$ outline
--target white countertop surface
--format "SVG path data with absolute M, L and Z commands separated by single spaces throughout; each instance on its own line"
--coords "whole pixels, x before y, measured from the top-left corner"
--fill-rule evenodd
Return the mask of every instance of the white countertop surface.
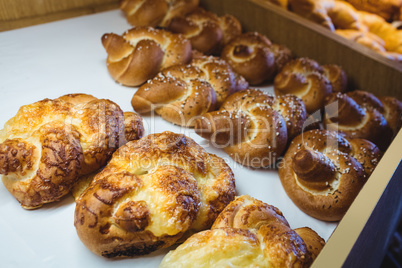
M 133 111 L 130 102 L 136 89 L 119 85 L 110 77 L 106 68 L 106 54 L 100 40 L 103 34 L 109 32 L 120 34 L 131 27 L 119 10 L 106 12 L 0 33 L 0 126 L 15 115 L 20 106 L 46 98 L 56 98 L 67 93 L 84 93 L 91 94 L 98 98 L 107 98 L 117 103 L 125 111 Z M 111 260 L 94 255 L 80 241 L 73 226 L 75 204 L 72 197 L 68 196 L 60 201 L 32 211 L 24 210 L 0 182 L 0 259 L 3 267 L 119 267 L 131 265 L 135 267 L 157 267 L 168 250 L 161 250 L 146 256 L 120 260 Z M 221 150 L 212 147 L 191 129 L 184 129 L 166 122 L 159 117 L 144 116 L 144 123 L 146 134 L 156 133 L 168 130 L 188 135 L 212 153 L 224 158 L 234 171 L 238 195 L 247 194 L 277 207 L 282 211 L 292 228 L 307 226 L 313 229 L 327 241 L 337 223 L 328 223 L 311 218 L 299 210 L 287 196 L 282 187 L 276 171 L 272 170 L 254 170 L 240 166 L 231 159 Z M 271 86 L 265 86 L 263 90 L 272 90 Z

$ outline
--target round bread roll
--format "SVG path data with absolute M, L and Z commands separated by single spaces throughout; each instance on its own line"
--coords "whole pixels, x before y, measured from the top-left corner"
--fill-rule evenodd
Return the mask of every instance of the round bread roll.
M 113 79 L 122 84 L 128 86 L 137 86 L 142 84 L 149 79 L 153 78 L 160 70 L 177 64 L 188 63 L 191 59 L 191 42 L 179 34 L 174 34 L 163 30 L 146 27 L 137 27 L 126 31 L 122 36 L 112 33 L 107 33 L 102 36 L 102 43 L 108 55 L 107 60 L 107 67 L 109 72 Z
M 226 62 L 218 58 L 210 56 L 204 57 L 195 58 L 189 65 L 176 65 L 165 69 L 152 79 L 140 87 L 134 95 L 131 103 L 135 111 L 142 113 L 154 111 L 168 121 L 181 126 L 194 126 L 194 122 L 196 118 L 210 111 L 217 109 L 228 96 L 236 92 L 247 88 L 248 84 L 243 77 L 237 75 Z
M 332 91 L 332 86 L 323 68 L 316 61 L 306 58 L 298 58 L 287 63 L 277 75 L 274 80 L 274 86 L 275 94 L 278 95 L 292 94 L 302 99 L 306 107 L 307 112 L 310 114 L 320 110 L 324 105 L 325 99 Z
M 230 15 L 227 15 L 220 17 L 212 13 L 200 8 L 189 14 L 190 15 L 173 18 L 167 29 L 175 33 L 180 33 L 190 40 L 192 45 L 192 48 L 206 54 L 210 54 L 219 55 L 224 45 L 231 41 L 235 37 L 241 34 L 241 24 L 236 18 Z
M 179 16 L 183 16 L 191 12 L 196 9 L 199 3 L 199 0 L 122 0 L 120 6 L 120 8 L 126 16 L 128 22 L 133 26 L 153 26 L 151 27 L 159 26 L 164 27 L 168 26 L 171 20 L 175 17 Z
M 231 266 L 240 267 L 309 267 L 326 242 L 314 231 L 306 227 L 292 230 L 281 212 L 276 208 L 248 196 L 240 196 L 230 203 L 218 217 L 211 229 L 193 235 L 175 250 L 169 252 L 162 261 L 160 267 L 227 267 Z
M 211 112 L 206 114 L 195 121 L 195 130 L 197 134 L 209 140 L 216 146 L 224 149 L 227 154 L 237 162 L 243 165 L 258 168 L 272 166 L 278 159 L 284 151 L 288 140 L 301 133 L 306 119 L 306 111 L 303 103 L 299 98 L 290 95 L 282 96 L 275 98 L 259 90 L 253 89 L 238 92 L 228 97 L 222 105 L 219 111 Z
M 265 36 L 255 32 L 248 32 L 236 37 L 224 47 L 220 56 L 231 65 L 235 72 L 239 73 L 241 75 L 252 85 L 257 85 L 263 83 L 264 81 L 271 80 L 281 67 L 292 57 L 290 50 L 282 46 L 276 45 L 274 47 L 270 40 Z
M 75 212 L 75 225 L 77 233 L 81 240 L 92 252 L 108 258 L 136 256 L 150 253 L 158 249 L 170 246 L 176 242 L 187 232 L 199 231 L 210 227 L 218 215 L 234 197 L 235 191 L 235 183 L 233 174 L 229 166 L 220 158 L 212 154 L 207 153 L 204 149 L 188 137 L 170 132 L 149 135 L 137 141 L 128 143 L 118 149 L 104 169 L 96 175 L 93 181 L 77 200 Z
M 326 106 L 324 116 L 325 117 L 324 122 L 326 129 L 342 132 L 345 136 L 352 138 L 360 138 L 369 140 L 379 146 L 384 152 L 392 140 L 393 132 L 383 115 L 385 112 L 384 107 L 380 100 L 371 93 L 360 91 L 353 91 L 346 94 L 334 93 L 329 95 L 326 101 Z
M 298 207 L 307 214 L 318 219 L 328 221 L 337 221 L 341 219 L 371 174 L 381 157 L 381 153 L 377 146 L 369 141 L 362 139 L 347 139 L 335 132 L 324 130 L 312 130 L 303 133 L 295 138 L 291 143 L 287 151 L 279 168 L 279 175 L 283 186 L 287 194 Z
M 44 204 L 56 201 L 68 193 L 80 176 L 94 171 L 103 166 L 117 148 L 128 141 L 141 138 L 144 131 L 141 118 L 133 113 L 123 113 L 119 106 L 110 100 L 98 99 L 90 95 L 82 94 L 68 94 L 52 100 L 46 99 L 27 105 L 22 106 L 14 117 L 7 121 L 0 133 L 0 172 L 5 188 L 20 202 L 22 207 L 28 209 L 38 208 Z

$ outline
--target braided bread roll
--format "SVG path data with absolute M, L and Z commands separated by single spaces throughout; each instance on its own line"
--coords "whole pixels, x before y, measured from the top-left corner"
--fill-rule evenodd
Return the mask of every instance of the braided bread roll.
M 166 27 L 174 17 L 183 16 L 191 12 L 198 6 L 200 0 L 122 0 L 120 6 L 120 8 L 126 16 L 128 22 L 133 26 L 150 26 L 154 27 L 157 26 Z
M 241 75 L 252 85 L 258 85 L 268 80 L 272 80 L 274 76 L 286 63 L 292 59 L 291 51 L 285 47 L 272 44 L 268 38 L 256 32 L 248 32 L 236 37 L 223 48 L 221 55 L 222 58 L 229 63 L 233 70 Z
M 160 267 L 227 267 L 231 266 L 238 267 L 309 267 L 326 242 L 314 231 L 307 227 L 292 230 L 281 212 L 277 208 L 245 195 L 238 197 L 227 206 L 218 217 L 211 229 L 193 235 L 175 250 L 169 252 L 162 261 Z
M 279 168 L 279 175 L 283 186 L 287 194 L 298 207 L 307 214 L 318 219 L 328 221 L 337 221 L 341 219 L 371 174 L 381 157 L 381 151 L 372 143 L 363 139 L 355 139 L 345 138 L 335 132 L 323 130 L 312 130 L 303 133 L 295 138 L 291 143 L 287 151 Z
M 209 140 L 219 147 L 223 148 L 226 153 L 237 162 L 243 165 L 258 168 L 272 166 L 283 152 L 289 139 L 293 138 L 302 132 L 303 126 L 306 119 L 306 112 L 303 102 L 297 97 L 290 95 L 280 96 L 276 98 L 270 96 L 259 90 L 253 89 L 249 89 L 234 94 L 228 97 L 222 105 L 219 111 L 211 112 L 196 120 L 195 128 L 195 132 L 204 138 Z
M 339 66 L 333 65 L 320 66 L 316 61 L 306 58 L 298 58 L 287 63 L 274 79 L 274 86 L 275 94 L 278 95 L 293 94 L 302 99 L 306 107 L 307 112 L 311 114 L 322 108 L 325 102 L 325 98 L 333 91 L 338 91 L 342 92 L 346 90 L 347 82 L 346 75 Z
M 190 40 L 193 48 L 205 54 L 212 54 L 219 55 L 223 47 L 235 37 L 241 34 L 241 24 L 236 18 L 230 15 L 225 15 L 219 18 L 217 15 L 200 8 L 189 14 L 190 15 L 177 17 L 172 20 L 167 28 L 170 31 L 174 33 L 180 33 Z
M 326 101 L 325 118 L 324 122 L 327 129 L 331 130 L 340 131 L 348 137 L 366 139 L 371 141 L 384 150 L 388 147 L 393 137 L 401 123 L 401 102 L 395 99 L 391 101 L 388 109 L 388 115 L 390 122 L 393 126 L 392 129 L 388 124 L 387 120 L 384 116 L 385 111 L 382 102 L 371 93 L 360 91 L 353 91 L 346 94 L 334 93 L 328 96 Z M 389 113 L 392 109 L 394 111 L 391 117 Z M 397 115 L 399 110 L 399 119 Z
M 220 158 L 212 154 L 207 153 L 204 149 L 188 137 L 170 132 L 149 135 L 137 141 L 130 142 L 118 149 L 106 167 L 96 176 L 91 184 L 78 198 L 75 213 L 75 225 L 77 233 L 82 241 L 92 252 L 105 257 L 123 257 L 147 254 L 158 249 L 167 247 L 175 243 L 188 231 L 199 231 L 210 227 L 218 215 L 234 197 L 235 191 L 235 183 L 233 174 L 229 166 Z
M 215 57 L 197 57 L 188 65 L 178 65 L 165 69 L 154 78 L 140 87 L 134 95 L 131 102 L 134 110 L 140 113 L 146 113 L 154 110 L 158 114 L 168 121 L 181 126 L 194 126 L 194 121 L 197 117 L 215 109 L 221 105 L 224 99 L 235 92 L 242 90 L 248 87 L 247 82 L 240 76 L 233 72 L 230 66 L 224 61 Z
M 23 106 L 19 110 L 15 116 L 7 121 L 0 133 L 0 172 L 5 187 L 21 204 L 22 208 L 31 209 L 39 207 L 46 203 L 56 201 L 68 193 L 80 176 L 94 171 L 103 166 L 117 148 L 129 140 L 139 139 L 143 134 L 142 118 L 131 112 L 123 113 L 119 106 L 110 100 L 98 99 L 90 95 L 82 94 L 71 94 L 62 96 L 53 100 L 47 99 Z
M 163 30 L 146 27 L 136 27 L 125 32 L 122 36 L 112 33 L 107 33 L 102 36 L 102 43 L 108 55 L 107 60 L 107 67 L 110 74 L 117 82 L 127 86 L 138 86 L 155 76 L 160 70 L 177 64 L 188 63 L 191 59 L 191 46 L 190 41 L 186 39 L 181 34 L 173 34 Z

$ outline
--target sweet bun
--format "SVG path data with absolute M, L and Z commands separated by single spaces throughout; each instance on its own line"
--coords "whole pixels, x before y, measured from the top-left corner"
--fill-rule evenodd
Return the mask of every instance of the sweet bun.
M 392 140 L 392 131 L 389 127 L 387 122 L 382 113 L 384 113 L 384 108 L 380 100 L 370 93 L 361 91 L 352 91 L 345 94 L 339 93 L 333 93 L 329 95 L 326 101 L 326 106 L 324 116 L 325 129 L 341 132 L 348 137 L 353 138 L 358 138 L 370 140 L 384 151 Z
M 75 218 L 74 222 L 78 236 L 88 249 L 96 254 L 109 258 L 137 256 L 147 254 L 161 248 L 168 247 L 175 243 L 187 232 L 199 231 L 210 227 L 218 215 L 234 197 L 235 191 L 235 185 L 233 173 L 224 160 L 212 154 L 207 153 L 204 149 L 188 137 L 170 132 L 165 132 L 157 134 L 151 134 L 137 141 L 128 143 L 118 149 L 106 167 L 99 173 L 95 177 L 89 186 L 79 197 L 76 201 Z
M 217 109 L 228 96 L 236 92 L 247 88 L 248 84 L 242 77 L 233 72 L 230 66 L 224 61 L 218 58 L 210 56 L 207 56 L 195 58 L 189 65 L 176 65 L 165 69 L 160 73 L 140 87 L 134 95 L 131 102 L 134 110 L 140 113 L 145 113 L 154 111 L 168 121 L 181 126 L 193 126 L 196 118 L 210 111 Z
M 180 33 L 190 40 L 193 48 L 205 54 L 209 54 L 219 55 L 224 45 L 231 41 L 236 36 L 241 34 L 241 24 L 236 18 L 230 15 L 227 15 L 220 17 L 212 13 L 199 8 L 187 16 L 177 17 L 172 19 L 167 29 L 174 33 Z
M 307 58 L 298 58 L 289 62 L 288 62 L 276 76 L 274 80 L 274 86 L 275 94 L 278 95 L 293 94 L 302 99 L 306 107 L 307 112 L 311 114 L 322 108 L 326 98 L 332 91 L 332 86 L 322 66 L 315 61 Z
M 169 252 L 162 261 L 160 267 L 225 267 L 229 266 L 242 267 L 309 267 L 326 242 L 314 231 L 306 227 L 292 230 L 281 212 L 276 208 L 251 197 L 247 196 L 240 196 L 230 203 L 218 217 L 211 229 L 193 235 L 175 250 Z
M 125 32 L 122 36 L 112 33 L 107 33 L 102 36 L 102 43 L 108 55 L 107 60 L 107 67 L 110 74 L 117 82 L 127 86 L 137 86 L 152 78 L 162 69 L 177 64 L 188 63 L 191 59 L 191 42 L 179 34 L 174 34 L 164 30 L 147 27 L 135 27 Z
M 231 65 L 234 71 L 241 75 L 252 85 L 258 85 L 268 80 L 272 80 L 278 69 L 282 67 L 287 61 L 291 59 L 291 54 L 289 49 L 276 45 L 273 49 L 273 45 L 270 40 L 263 35 L 255 32 L 248 32 L 236 37 L 223 48 L 221 55 L 221 57 Z M 275 63 L 277 58 L 279 62 Z
M 381 157 L 381 153 L 377 146 L 367 140 L 361 139 L 347 139 L 335 132 L 324 130 L 312 130 L 303 133 L 295 138 L 291 143 L 287 151 L 279 168 L 279 176 L 282 184 L 287 194 L 298 207 L 307 214 L 318 219 L 328 221 L 337 221 L 341 219 L 371 174 Z
M 256 168 L 269 167 L 275 163 L 284 151 L 288 140 L 302 132 L 303 126 L 306 119 L 306 111 L 303 103 L 299 98 L 289 95 L 281 96 L 274 98 L 259 90 L 253 89 L 238 92 L 228 97 L 222 105 L 219 111 L 211 112 L 206 114 L 195 121 L 195 132 L 219 147 L 223 148 L 226 153 L 237 162 L 243 165 Z
M 196 9 L 199 3 L 199 0 L 122 0 L 120 6 L 120 8 L 126 16 L 128 22 L 133 26 L 150 26 L 154 27 L 157 26 L 166 27 L 174 17 L 183 16 L 191 12 Z
M 0 172 L 5 187 L 21 204 L 25 209 L 33 209 L 41 206 L 46 203 L 56 201 L 68 193 L 80 176 L 94 171 L 103 166 L 117 148 L 129 140 L 141 138 L 144 131 L 141 118 L 133 113 L 123 113 L 119 106 L 110 100 L 98 99 L 90 95 L 82 94 L 69 94 L 53 100 L 47 99 L 23 106 L 19 110 L 16 115 L 6 122 L 5 126 L 0 132 Z

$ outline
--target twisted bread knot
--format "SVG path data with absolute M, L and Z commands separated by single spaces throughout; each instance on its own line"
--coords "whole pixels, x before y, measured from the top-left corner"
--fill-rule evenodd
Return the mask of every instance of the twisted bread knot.
M 220 56 L 229 63 L 236 72 L 245 77 L 246 80 L 252 85 L 256 85 L 268 80 L 271 80 L 284 64 L 289 61 L 292 57 L 290 50 L 282 46 L 272 44 L 270 40 L 261 34 L 254 32 L 249 32 L 236 37 L 224 47 Z
M 272 165 L 284 151 L 288 140 L 302 132 L 303 125 L 306 119 L 306 113 L 304 105 L 301 100 L 294 96 L 288 95 L 275 98 L 255 89 L 249 89 L 234 94 L 228 97 L 222 105 L 219 111 L 209 113 L 202 117 L 196 120 L 195 129 L 196 133 L 204 138 L 208 139 L 226 151 L 235 161 L 247 166 L 256 167 L 267 167 Z
M 128 22 L 133 26 L 153 26 L 151 27 L 159 26 L 164 27 L 168 26 L 170 21 L 175 17 L 179 16 L 183 16 L 193 11 L 199 5 L 199 0 L 123 0 L 121 3 L 120 8 L 126 16 Z
M 287 63 L 274 79 L 274 87 L 276 95 L 292 94 L 297 96 L 302 99 L 306 107 L 308 113 L 313 113 L 320 109 L 324 106 L 325 98 L 333 91 L 338 91 L 342 92 L 346 90 L 347 81 L 345 73 L 339 66 L 333 65 L 327 65 L 321 66 L 316 61 L 306 58 L 298 58 L 288 63 Z
M 321 220 L 332 221 L 336 221 L 341 219 L 371 174 L 381 157 L 381 153 L 377 146 L 369 141 L 362 139 L 347 139 L 334 132 L 323 130 L 313 130 L 305 132 L 294 139 L 291 143 L 287 151 L 279 168 L 279 175 L 283 186 L 287 194 L 298 207 L 307 214 Z
M 53 100 L 47 99 L 21 107 L 15 116 L 8 121 L 0 133 L 0 172 L 4 184 L 7 189 L 21 204 L 23 208 L 31 209 L 39 207 L 45 203 L 56 201 L 68 193 L 80 175 L 92 172 L 103 166 L 117 148 L 128 140 L 141 138 L 143 130 L 141 118 L 133 113 L 128 113 L 124 115 L 119 106 L 108 100 L 100 100 L 90 95 L 80 94 L 69 94 Z
M 206 54 L 220 54 L 221 51 L 224 45 L 231 41 L 234 37 L 241 34 L 241 24 L 236 18 L 230 15 L 227 15 L 220 17 L 212 13 L 200 8 L 188 15 L 174 18 L 173 18 L 167 29 L 175 33 L 180 33 L 190 40 L 192 45 L 192 48 Z
M 189 267 L 200 266 L 206 262 L 212 267 L 224 267 L 230 265 L 238 267 L 309 267 L 326 243 L 316 232 L 307 227 L 292 230 L 281 212 L 277 208 L 245 195 L 238 197 L 227 206 L 218 217 L 211 229 L 195 234 L 176 249 L 168 253 L 161 262 L 161 267 Z M 190 253 L 193 258 L 188 258 Z
M 75 215 L 75 226 L 78 234 L 83 243 L 94 253 L 107 257 L 132 256 L 147 254 L 158 249 L 167 247 L 175 243 L 188 231 L 198 231 L 210 227 L 218 215 L 229 202 L 233 200 L 235 192 L 235 185 L 233 173 L 223 159 L 208 153 L 191 139 L 183 135 L 175 134 L 171 132 L 166 132 L 159 134 L 153 134 L 134 142 L 130 142 L 120 148 L 113 156 L 108 164 L 94 179 L 90 185 L 77 200 Z
M 382 102 L 372 94 L 364 91 L 353 91 L 346 94 L 333 94 L 329 95 L 326 101 L 325 118 L 324 122 L 327 129 L 339 131 L 343 133 L 348 137 L 353 138 L 360 138 L 370 140 L 383 150 L 386 149 L 399 129 L 401 124 L 402 105 L 401 102 L 394 98 L 388 97 L 384 99 L 387 106 L 387 114 Z M 392 114 L 388 112 L 393 111 Z M 386 115 L 387 119 L 383 116 Z
M 131 102 L 134 110 L 140 113 L 146 113 L 154 110 L 166 120 L 175 124 L 185 126 L 193 126 L 195 118 L 219 107 L 225 98 L 233 93 L 248 87 L 247 82 L 241 77 L 234 73 L 228 64 L 224 61 L 212 56 L 208 57 L 195 58 L 189 65 L 178 65 L 165 69 L 154 78 L 140 87 L 134 95 Z
M 143 83 L 147 80 L 155 76 L 160 70 L 176 64 L 188 63 L 191 59 L 191 45 L 189 40 L 185 39 L 183 35 L 173 34 L 163 30 L 146 27 L 136 27 L 125 32 L 122 36 L 112 33 L 102 35 L 102 43 L 108 55 L 107 60 L 107 67 L 110 74 L 117 82 L 129 86 L 137 86 Z

